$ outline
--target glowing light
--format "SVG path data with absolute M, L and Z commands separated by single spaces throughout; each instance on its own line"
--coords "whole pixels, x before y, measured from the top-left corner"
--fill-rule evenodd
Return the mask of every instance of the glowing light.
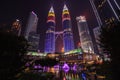
M 51 7 L 49 12 L 48 15 L 48 21 L 46 22 L 55 22 L 55 16 L 54 12 L 53 7 Z
M 80 22 L 86 22 L 86 20 L 85 16 L 80 16 L 75 19 L 78 20 Z
M 77 71 L 77 66 L 78 65 L 74 64 L 73 69 L 75 71 Z
M 68 64 L 64 63 L 63 68 L 63 69 L 67 68 L 68 69 L 69 68 Z
M 71 19 L 69 18 L 63 18 L 62 21 L 69 20 Z
M 65 14 L 69 14 L 69 12 L 68 11 L 64 11 L 63 14 L 64 15 Z
M 39 64 L 38 67 L 38 68 L 42 68 Z
M 36 17 L 37 15 L 33 12 L 32 10 L 32 15 L 33 13 Z
M 68 52 L 64 53 L 65 55 L 69 54 L 80 53 L 82 54 L 82 50 L 80 49 L 76 49 L 72 50 Z
M 49 13 L 48 14 L 48 18 L 47 23 L 50 22 L 56 23 L 55 22 L 55 16 L 54 12 L 53 7 L 51 7 Z
M 59 68 L 59 65 L 55 65 L 54 68 Z
M 16 21 L 19 21 L 19 19 L 16 19 Z
M 108 3 L 113 11 L 115 16 L 118 20 L 119 22 L 120 20 L 118 16 L 113 7 L 110 1 L 111 0 L 107 0 Z
M 35 66 L 33 67 L 36 69 L 39 67 Z
M 81 21 L 86 21 L 86 20 L 85 16 L 80 16 Z
M 86 74 L 84 73 L 82 73 L 82 76 L 83 80 L 88 80 L 86 78 Z
M 64 72 L 68 72 L 70 70 L 68 69 L 64 69 L 63 68 Z
M 68 10 L 67 6 L 65 5 L 64 4 L 63 11 Z
M 54 10 L 53 7 L 51 7 L 49 12 L 53 12 L 54 14 Z
M 64 80 L 66 80 L 65 76 L 63 79 Z
M 70 17 L 68 9 L 66 5 L 64 5 L 62 16 L 62 21 L 66 20 L 70 20 Z
M 80 41 L 79 43 L 78 41 L 78 47 L 82 46 L 81 45 Z
M 36 56 L 46 56 L 47 54 L 46 53 L 42 53 L 34 52 L 28 52 L 27 55 Z
M 50 68 L 50 71 L 49 72 L 55 73 L 55 69 L 54 68 Z
M 55 65 L 54 68 L 56 73 L 59 73 L 59 65 Z
M 65 72 L 68 72 L 70 68 L 69 68 L 68 64 L 64 63 L 63 67 L 62 67 Z
M 64 52 L 64 47 L 62 47 L 61 52 Z
M 51 12 L 47 15 L 50 16 L 55 16 L 55 14 Z
M 116 0 L 114 0 L 115 3 L 119 10 L 120 10 L 120 6 L 118 4 Z
M 47 24 L 48 22 L 52 22 L 55 23 L 55 20 L 47 20 Z

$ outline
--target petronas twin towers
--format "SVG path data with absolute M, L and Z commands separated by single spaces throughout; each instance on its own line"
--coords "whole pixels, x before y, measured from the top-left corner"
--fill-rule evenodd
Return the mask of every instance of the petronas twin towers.
M 70 16 L 69 11 L 66 5 L 64 5 L 62 13 L 62 24 L 61 22 L 63 29 L 64 30 L 59 33 L 62 34 L 63 34 L 63 44 L 64 46 L 63 45 L 64 51 L 65 52 L 66 52 L 74 49 L 74 45 L 73 36 L 72 29 L 71 20 Z M 55 19 L 55 15 L 53 7 L 51 7 L 48 14 L 47 25 L 48 28 L 46 32 L 45 47 L 45 51 L 43 52 L 48 53 L 54 53 L 55 51 L 55 38 L 56 32 L 58 34 L 55 30 L 56 23 Z M 59 45 L 58 43 L 57 45 Z

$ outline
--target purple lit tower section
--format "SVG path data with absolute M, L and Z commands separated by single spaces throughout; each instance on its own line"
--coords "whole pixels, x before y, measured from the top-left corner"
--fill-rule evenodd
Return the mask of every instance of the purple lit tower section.
M 45 46 L 45 51 L 43 52 L 48 53 L 54 53 L 55 51 L 55 16 L 54 12 L 53 7 L 51 7 L 49 12 L 48 15 L 47 26 L 48 28 L 46 32 Z
M 74 49 L 74 44 L 73 39 L 72 28 L 70 15 L 68 9 L 66 5 L 65 4 L 63 9 L 62 16 L 62 24 L 64 31 L 63 32 L 63 36 L 64 48 L 64 52 L 67 52 Z

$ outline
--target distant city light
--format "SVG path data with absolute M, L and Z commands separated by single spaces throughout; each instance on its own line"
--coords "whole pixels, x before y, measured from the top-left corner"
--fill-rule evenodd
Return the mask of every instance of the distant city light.
M 82 50 L 80 49 L 76 49 L 72 50 L 68 52 L 64 53 L 65 55 L 70 54 L 78 53 L 82 54 Z
M 48 54 L 43 53 L 33 52 L 28 52 L 27 55 L 38 56 L 46 56 Z
M 19 19 L 16 19 L 16 21 L 19 21 Z
M 73 69 L 75 71 L 77 71 L 77 66 L 78 65 L 74 64 Z
M 85 20 L 86 22 L 86 20 L 85 16 L 80 16 L 80 20 L 84 22 Z
M 80 22 L 86 22 L 86 20 L 85 16 L 80 16 L 75 19 L 78 20 Z
M 67 63 L 64 63 L 63 67 L 62 67 L 65 72 L 68 72 L 70 68 Z

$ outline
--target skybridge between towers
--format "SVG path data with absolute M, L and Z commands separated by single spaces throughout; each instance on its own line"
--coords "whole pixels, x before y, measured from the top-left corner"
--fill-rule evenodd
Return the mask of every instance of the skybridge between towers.
M 55 42 L 59 36 L 63 41 L 63 36 L 62 38 L 63 34 L 63 31 L 57 31 L 58 32 L 55 32 L 56 37 L 55 38 Z

